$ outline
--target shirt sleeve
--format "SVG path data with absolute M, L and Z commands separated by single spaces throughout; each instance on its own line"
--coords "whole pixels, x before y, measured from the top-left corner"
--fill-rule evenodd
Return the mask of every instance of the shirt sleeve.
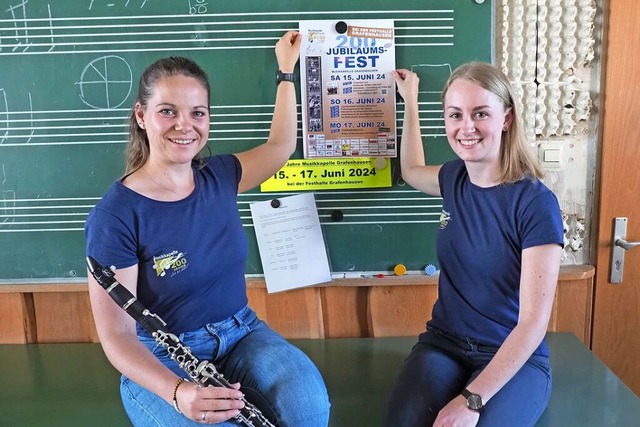
M 532 199 L 530 203 L 525 207 L 521 216 L 520 226 L 520 230 L 522 237 L 522 249 L 535 246 L 555 243 L 564 246 L 564 233 L 561 212 L 557 199 L 553 192 L 549 190 L 543 192 Z
M 459 171 L 461 165 L 461 161 L 452 160 L 447 162 L 442 165 L 438 173 L 438 178 L 441 196 L 444 198 L 448 196 L 450 187 L 452 186 L 453 174 Z
M 223 174 L 225 177 L 224 181 L 231 183 L 231 182 L 235 183 L 235 193 L 237 194 L 239 184 L 242 174 L 242 167 L 240 162 L 236 156 L 232 154 L 223 154 L 211 157 L 208 162 L 214 174 Z
M 124 224 L 125 223 L 109 212 L 99 208 L 94 208 L 90 213 L 87 219 L 85 227 L 86 247 L 86 255 L 92 257 L 100 264 L 106 266 L 114 266 L 119 269 L 129 267 L 138 263 L 137 250 L 137 246 L 135 236 L 131 229 Z

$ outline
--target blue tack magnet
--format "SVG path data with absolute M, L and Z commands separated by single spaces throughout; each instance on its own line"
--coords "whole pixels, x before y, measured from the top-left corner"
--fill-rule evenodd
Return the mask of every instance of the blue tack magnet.
M 437 270 L 434 264 L 428 264 L 425 268 L 424 270 L 426 275 L 431 276 L 433 276 L 437 274 Z

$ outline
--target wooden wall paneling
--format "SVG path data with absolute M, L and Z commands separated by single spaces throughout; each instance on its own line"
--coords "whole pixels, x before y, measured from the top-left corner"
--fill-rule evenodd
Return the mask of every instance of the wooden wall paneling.
M 437 298 L 437 285 L 409 285 L 407 286 L 374 286 L 369 289 L 368 307 L 369 335 L 375 337 L 398 336 L 416 336 L 425 331 L 425 324 L 431 317 L 432 308 Z
M 334 338 L 351 337 L 367 337 L 369 328 L 368 323 L 367 303 L 368 295 L 368 288 L 360 286 L 328 286 L 321 289 L 323 313 L 324 327 L 325 336 Z
M 32 293 L 14 293 L 4 293 L 0 294 L 0 343 L 4 344 L 11 343 L 17 343 L 21 344 L 37 342 L 36 332 Z
M 325 286 L 317 286 L 269 294 L 263 279 L 248 279 L 247 286 L 249 303 L 259 316 L 286 338 L 362 337 L 367 336 L 415 336 L 424 331 L 425 323 L 430 319 L 432 307 L 437 297 L 437 278 L 416 275 L 378 279 L 338 279 Z M 0 290 L 0 343 L 55 342 L 97 342 L 98 338 L 93 321 L 86 284 L 45 284 L 41 285 L 1 285 Z M 595 269 L 592 265 L 562 267 L 549 327 L 549 331 L 570 331 L 589 347 L 590 341 Z
M 267 304 L 268 294 L 266 288 L 257 284 L 250 282 L 247 287 L 247 291 L 248 303 L 251 308 L 255 311 L 259 318 L 269 323 L 267 316 Z
M 587 347 L 590 347 L 591 341 L 591 325 L 593 294 L 593 283 L 592 279 L 583 279 L 581 280 L 571 280 L 563 281 L 557 289 L 553 313 L 549 325 L 549 330 L 559 332 L 571 332 L 577 336 Z
M 264 290 L 264 295 L 258 293 L 252 297 L 258 304 L 259 310 L 264 310 L 265 314 L 262 318 L 275 330 L 287 338 L 324 338 L 323 308 L 321 298 L 321 289 L 316 287 L 304 288 L 268 294 Z
M 410 285 L 373 286 L 369 287 L 368 309 L 369 329 L 370 336 L 403 336 L 416 335 L 424 331 L 425 324 L 431 317 L 431 311 L 437 297 L 437 287 L 434 282 Z M 588 265 L 562 266 L 549 326 L 549 331 L 564 331 L 574 333 L 585 345 L 590 346 L 591 325 L 593 297 L 593 278 L 595 274 L 595 267 Z
M 91 310 L 88 292 L 40 292 L 34 294 L 34 304 L 37 328 L 37 338 L 39 343 L 62 343 L 85 342 L 99 342 Z

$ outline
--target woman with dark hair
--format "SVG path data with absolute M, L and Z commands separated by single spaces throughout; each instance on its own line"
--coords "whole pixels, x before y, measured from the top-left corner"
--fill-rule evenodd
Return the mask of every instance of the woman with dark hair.
M 520 115 L 509 81 L 501 71 L 490 64 L 473 62 L 455 69 L 442 91 L 445 128 L 448 144 L 459 158 L 441 165 L 426 165 L 420 130 L 418 107 L 418 76 L 407 70 L 396 70 L 395 79 L 405 105 L 400 158 L 403 179 L 411 186 L 428 194 L 442 197 L 443 203 L 436 245 L 440 270 L 437 300 L 427 327 L 407 358 L 391 397 L 387 422 L 389 427 L 424 426 L 533 426 L 547 405 L 551 389 L 551 372 L 548 349 L 544 340 L 551 312 L 559 270 L 563 240 L 562 218 L 556 196 L 539 180 L 544 175 L 537 159 L 527 144 Z
M 243 406 L 243 393 L 256 393 L 266 401 L 268 409 L 247 400 L 276 417 L 272 422 L 280 426 L 327 426 L 329 414 L 329 401 L 322 377 L 308 357 L 261 321 L 248 305 L 244 272 L 247 253 L 247 242 L 237 207 L 237 194 L 258 186 L 283 166 L 295 149 L 297 134 L 296 94 L 294 84 L 286 79 L 278 85 L 271 130 L 265 143 L 247 151 L 204 158 L 200 155 L 208 140 L 210 88 L 206 74 L 197 64 L 187 58 L 173 57 L 159 60 L 147 68 L 140 80 L 138 95 L 130 119 L 130 136 L 124 177 L 115 183 L 91 212 L 86 222 L 87 254 L 103 265 L 116 266 L 116 279 L 153 313 L 157 314 L 199 360 L 211 361 L 233 387 L 202 387 L 183 379 L 185 375 L 163 347 L 114 302 L 89 274 L 89 293 L 100 341 L 109 360 L 122 373 L 121 394 L 126 411 L 135 426 L 178 426 L 198 424 L 238 425 L 232 420 Z M 292 74 L 299 56 L 300 34 L 288 31 L 276 44 L 276 56 L 280 72 Z

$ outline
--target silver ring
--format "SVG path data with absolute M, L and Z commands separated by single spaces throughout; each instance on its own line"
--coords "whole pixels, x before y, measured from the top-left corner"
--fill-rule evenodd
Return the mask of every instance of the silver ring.
M 203 411 L 201 418 L 202 421 L 206 421 L 206 417 L 207 411 Z

